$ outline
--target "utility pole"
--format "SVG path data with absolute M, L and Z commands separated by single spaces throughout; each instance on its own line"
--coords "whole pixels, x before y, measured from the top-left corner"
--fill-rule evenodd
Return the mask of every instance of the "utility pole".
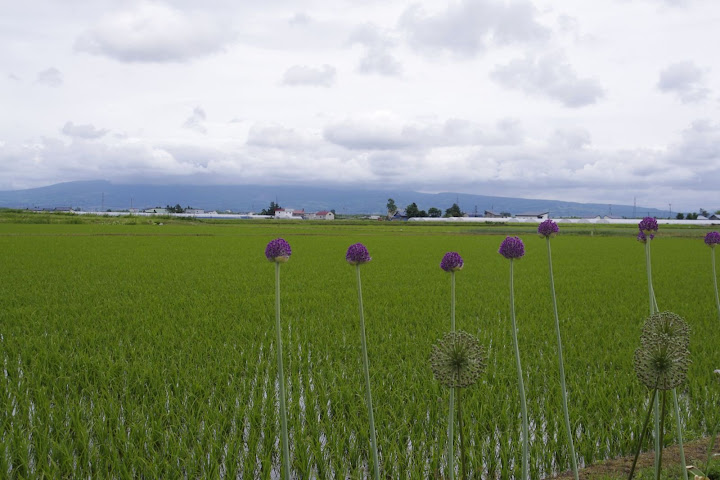
M 669 217 L 672 218 L 672 205 L 673 204 L 669 203 Z

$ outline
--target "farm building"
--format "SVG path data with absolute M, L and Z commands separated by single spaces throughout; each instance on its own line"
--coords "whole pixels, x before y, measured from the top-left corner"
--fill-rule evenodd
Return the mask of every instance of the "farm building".
M 545 220 L 549 218 L 549 212 L 523 212 L 525 213 L 516 214 L 515 217 L 518 218 L 533 218 L 538 219 Z
M 311 220 L 334 220 L 335 216 L 333 212 L 325 210 L 321 211 L 314 213 L 309 214 L 308 213 L 307 218 Z

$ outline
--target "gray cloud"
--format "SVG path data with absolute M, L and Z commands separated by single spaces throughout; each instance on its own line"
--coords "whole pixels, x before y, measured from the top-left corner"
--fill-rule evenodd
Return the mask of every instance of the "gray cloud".
M 109 131 L 105 129 L 96 129 L 92 124 L 80 125 L 76 125 L 72 122 L 68 121 L 63 127 L 61 131 L 65 135 L 76 138 L 89 139 L 94 139 L 101 138 Z
M 515 2 L 505 2 L 497 0 L 462 0 L 448 6 L 445 11 L 433 14 L 426 14 L 419 5 L 410 6 L 402 15 L 399 22 L 400 27 L 406 32 L 411 45 L 421 51 L 445 51 L 466 56 L 476 54 L 485 50 L 490 42 L 497 44 L 521 43 L 542 41 L 548 37 L 548 31 L 536 21 L 536 10 L 532 3 L 522 0 Z
M 365 55 L 362 57 L 358 66 L 358 72 L 365 74 L 372 74 L 372 73 L 389 76 L 395 76 L 402 73 L 402 67 L 400 62 L 392 55 L 384 49 L 374 48 L 368 48 Z
M 520 90 L 530 95 L 539 95 L 547 97 L 559 102 L 568 107 L 580 107 L 592 104 L 604 97 L 604 91 L 596 80 L 588 78 L 579 78 L 570 64 L 561 55 L 551 54 L 535 59 L 529 57 L 513 60 L 509 64 L 497 67 L 491 74 L 491 78 L 497 82 L 509 88 Z
M 296 25 L 300 25 L 304 26 L 312 23 L 312 18 L 306 14 L 302 12 L 296 12 L 288 21 L 289 24 L 294 26 Z
M 101 19 L 98 24 L 88 30 L 75 40 L 75 50 L 108 57 L 124 62 L 166 62 L 183 61 L 221 51 L 235 36 L 228 26 L 201 12 L 181 11 L 160 3 L 141 3 L 131 10 L 116 12 Z
M 301 65 L 296 65 L 289 68 L 284 74 L 282 80 L 282 85 L 295 86 L 320 86 L 329 87 L 334 83 L 336 72 L 335 67 L 328 65 L 324 65 L 318 68 Z
M 332 123 L 325 127 L 323 134 L 327 141 L 351 150 L 399 150 L 411 148 L 415 149 L 452 146 L 483 145 L 516 145 L 522 143 L 523 133 L 518 121 L 504 118 L 491 128 L 485 128 L 476 123 L 467 120 L 454 118 L 443 121 L 407 122 L 384 113 L 380 112 L 375 114 L 363 115 Z
M 63 83 L 63 79 L 62 74 L 57 68 L 52 67 L 38 73 L 36 79 L 37 83 L 51 87 L 60 87 Z
M 183 124 L 184 128 L 190 129 L 203 134 L 207 134 L 207 130 L 204 124 L 206 120 L 206 113 L 202 108 L 198 106 L 193 109 L 193 113 L 186 120 Z
M 358 72 L 365 74 L 377 74 L 389 76 L 395 76 L 401 74 L 402 70 L 402 66 L 395 56 L 390 53 L 391 49 L 396 43 L 387 32 L 383 32 L 380 28 L 373 24 L 365 24 L 355 29 L 351 34 L 347 43 L 354 44 L 360 44 L 365 48 L 365 52 L 358 66 Z
M 661 72 L 657 86 L 662 91 L 666 93 L 674 93 L 684 103 L 699 102 L 706 99 L 710 95 L 710 90 L 703 85 L 703 79 L 705 72 L 691 61 L 684 61 L 670 65 Z
M 557 129 L 550 138 L 550 144 L 556 146 L 560 149 L 565 150 L 578 150 L 591 144 L 591 135 L 585 128 L 571 128 L 569 129 Z

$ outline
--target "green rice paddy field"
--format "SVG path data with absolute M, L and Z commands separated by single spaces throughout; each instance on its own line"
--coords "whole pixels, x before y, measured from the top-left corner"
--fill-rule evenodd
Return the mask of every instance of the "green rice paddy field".
M 344 223 L 324 224 L 270 222 L 214 224 L 132 222 L 109 219 L 97 223 L 59 224 L 0 223 L 0 477 L 25 478 L 275 478 L 279 475 L 280 451 L 274 332 L 274 266 L 263 257 L 267 241 L 282 235 L 294 248 L 290 261 L 281 268 L 283 342 L 293 478 L 362 478 L 368 476 L 369 450 L 367 411 L 364 398 L 355 271 L 343 258 L 350 243 L 364 242 L 374 259 L 362 269 L 370 370 L 382 471 L 386 478 L 445 478 L 448 392 L 433 379 L 428 360 L 431 347 L 450 327 L 450 277 L 438 267 L 444 252 L 458 251 L 466 265 L 457 275 L 457 327 L 476 335 L 487 350 L 489 367 L 479 383 L 462 394 L 472 478 L 512 478 L 520 469 L 520 411 L 509 318 L 509 262 L 496 253 L 505 234 L 519 235 L 526 244 L 526 256 L 515 264 L 515 295 L 519 339 L 531 425 L 531 478 L 541 478 L 570 468 L 563 423 L 545 241 L 534 234 L 534 227 Z M 583 465 L 632 452 L 646 406 L 647 390 L 635 377 L 631 360 L 649 309 L 643 245 L 635 241 L 635 228 L 605 226 L 561 227 L 560 235 L 551 241 L 575 444 Z M 683 316 L 691 326 L 691 365 L 687 383 L 679 393 L 686 440 L 704 436 L 720 419 L 720 387 L 712 371 L 720 367 L 720 324 L 714 301 L 709 250 L 701 240 L 708 229 L 673 230 L 662 227 L 652 246 L 654 284 L 659 307 Z M 667 429 L 666 444 L 675 443 L 674 426 Z

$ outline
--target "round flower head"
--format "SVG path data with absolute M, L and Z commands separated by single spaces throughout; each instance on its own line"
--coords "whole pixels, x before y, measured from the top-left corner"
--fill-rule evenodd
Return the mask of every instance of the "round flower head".
M 517 237 L 508 237 L 501 243 L 498 253 L 508 259 L 521 258 L 525 253 L 524 249 L 524 245 L 521 239 Z
M 539 224 L 538 229 L 538 234 L 542 237 L 548 238 L 553 237 L 558 233 L 559 229 L 557 223 L 550 219 L 547 219 Z
M 704 241 L 709 247 L 714 248 L 716 244 L 720 244 L 720 233 L 716 231 L 712 231 L 712 232 L 707 233 L 704 239 Z
M 446 333 L 434 346 L 430 358 L 431 367 L 436 380 L 443 385 L 450 388 L 458 387 L 463 388 L 474 384 L 486 367 L 484 351 L 477 338 L 464 331 Z
M 440 268 L 447 272 L 451 272 L 458 271 L 462 269 L 464 264 L 462 257 L 458 253 L 454 252 L 447 252 L 442 259 L 440 264 Z
M 265 251 L 265 255 L 270 262 L 284 263 L 288 261 L 291 254 L 292 253 L 291 248 L 287 241 L 281 238 L 277 238 L 269 242 Z
M 637 236 L 637 241 L 644 244 L 647 242 L 647 238 L 649 238 L 641 231 L 640 231 Z M 654 239 L 654 234 L 650 234 L 649 236 L 650 240 Z
M 646 235 L 650 234 L 652 232 L 658 232 L 658 224 L 656 219 L 651 217 L 645 217 L 638 223 L 639 230 Z
M 354 265 L 359 265 L 370 262 L 371 258 L 367 249 L 362 243 L 357 243 L 350 246 L 347 251 L 346 256 L 346 260 L 349 264 Z
M 669 390 L 677 387 L 685 382 L 690 361 L 688 350 L 679 342 L 670 339 L 667 335 L 661 334 L 653 337 L 649 343 L 637 349 L 634 356 L 634 369 L 639 380 L 650 389 Z
M 671 340 L 676 341 L 685 348 L 688 348 L 689 344 L 690 328 L 683 318 L 671 312 L 666 311 L 653 314 L 646 319 L 641 336 L 641 342 L 644 347 L 648 347 L 653 343 L 653 338 L 659 335 L 665 335 Z

